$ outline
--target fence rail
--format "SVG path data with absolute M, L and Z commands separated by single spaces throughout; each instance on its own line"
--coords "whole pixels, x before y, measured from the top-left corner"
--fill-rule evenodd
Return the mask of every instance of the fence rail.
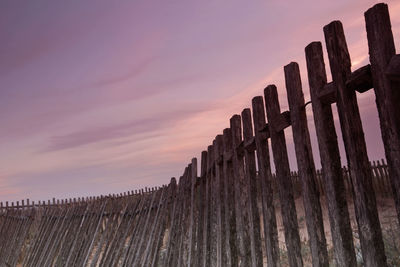
M 230 118 L 230 126 L 217 136 L 202 154 L 199 178 L 196 157 L 188 164 L 178 182 L 172 177 L 170 184 L 149 192 L 56 202 L 38 205 L 26 203 L 9 208 L 7 202 L 0 215 L 0 266 L 15 266 L 17 262 L 25 266 L 261 266 L 283 266 L 277 210 L 279 205 L 288 266 L 328 266 L 332 262 L 327 247 L 333 246 L 333 261 L 338 266 L 388 266 L 376 196 L 383 196 L 394 200 L 397 224 L 400 220 L 400 94 L 400 55 L 396 55 L 387 4 L 377 4 L 364 13 L 365 17 L 370 64 L 353 71 L 341 21 L 334 21 L 323 28 L 332 81 L 327 81 L 321 42 L 312 42 L 305 49 L 310 96 L 322 170 L 316 171 L 305 112 L 310 102 L 305 102 L 299 66 L 295 61 L 285 66 L 284 70 L 289 110 L 281 113 L 277 87 L 271 84 L 264 89 L 264 97 L 258 95 L 252 99 L 252 110 L 248 108 Z M 387 164 L 382 161 L 369 163 L 357 99 L 356 92 L 363 93 L 372 89 L 375 94 Z M 307 262 L 303 255 L 296 201 L 300 196 L 303 202 L 311 261 Z M 336 104 L 340 122 L 340 129 L 344 142 L 348 167 L 342 168 L 331 104 Z M 290 172 L 284 128 L 292 128 L 298 172 Z M 351 223 L 350 206 L 354 208 L 361 255 L 357 255 Z M 321 197 L 325 198 L 329 223 L 331 244 L 327 242 Z M 269 142 L 271 146 L 276 173 L 271 172 Z

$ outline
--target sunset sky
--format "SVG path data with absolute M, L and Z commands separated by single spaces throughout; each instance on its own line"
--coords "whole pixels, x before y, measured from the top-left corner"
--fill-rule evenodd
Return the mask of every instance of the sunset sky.
M 168 183 L 171 177 L 179 177 L 192 158 L 197 157 L 229 123 L 229 117 L 251 105 L 252 96 L 263 95 L 263 88 L 269 84 L 277 84 L 282 110 L 287 110 L 286 91 L 284 87 L 283 66 L 294 60 L 300 64 L 306 101 L 310 99 L 304 57 L 304 47 L 312 41 L 324 41 L 322 27 L 333 20 L 343 21 L 354 70 L 369 62 L 363 12 L 379 1 L 359 0 L 286 1 L 282 0 L 246 1 L 142 1 L 80 0 L 58 1 L 50 0 L 20 1 L 6 0 L 0 2 L 0 125 L 0 201 L 12 201 L 28 198 L 32 200 L 45 200 L 51 198 L 65 198 L 115 193 Z M 384 157 L 373 91 L 358 96 L 370 159 L 374 160 Z M 388 4 L 397 48 L 400 40 L 400 1 L 390 0 Z M 291 168 L 296 168 L 290 127 L 286 132 Z M 312 117 L 309 113 L 309 124 L 312 135 L 316 164 L 320 167 Z M 342 160 L 346 157 L 341 144 Z

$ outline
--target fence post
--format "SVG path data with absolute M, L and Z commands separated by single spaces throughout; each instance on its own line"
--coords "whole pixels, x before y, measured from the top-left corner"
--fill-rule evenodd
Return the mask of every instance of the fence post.
M 196 228 L 196 257 L 194 263 L 195 266 L 201 266 L 201 261 L 203 257 L 203 236 L 204 220 L 205 198 L 205 179 L 207 164 L 207 151 L 202 151 L 201 155 L 200 176 L 197 180 L 195 186 L 196 194 L 195 198 L 196 206 L 198 211 L 197 218 L 195 221 L 197 225 Z
M 190 232 L 191 202 L 191 191 L 192 185 L 191 187 L 192 177 L 192 166 L 193 165 L 189 164 L 186 171 L 185 172 L 184 194 L 183 204 L 184 208 L 182 224 L 183 224 L 183 241 L 182 246 L 183 251 L 182 256 L 182 262 L 183 266 L 190 266 L 189 261 L 189 256 L 191 248 L 190 237 Z
M 217 187 L 216 175 L 217 163 L 216 164 L 217 158 L 216 152 L 217 148 L 216 140 L 214 138 L 212 147 L 210 160 L 211 160 L 210 164 L 208 168 L 210 183 L 210 220 L 209 218 L 210 226 L 210 266 L 215 266 L 220 267 L 219 262 L 220 263 L 218 258 L 219 254 L 219 248 L 220 244 L 218 238 L 218 228 L 219 228 L 217 216 L 218 216 L 218 212 L 217 208 L 218 202 L 218 195 L 219 191 Z
M 190 208 L 189 241 L 189 246 L 188 265 L 189 267 L 194 265 L 195 240 L 196 234 L 195 236 L 196 230 L 195 219 L 195 215 L 197 211 L 197 206 L 195 206 L 195 187 L 197 179 L 197 160 L 198 159 L 194 158 L 191 161 L 191 172 L 189 175 L 191 181 L 190 182 Z
M 216 204 L 214 208 L 216 212 L 217 234 L 216 232 L 217 240 L 217 266 L 222 266 L 226 261 L 225 255 L 223 253 L 225 250 L 225 245 L 224 241 L 225 235 L 225 230 L 222 218 L 224 217 L 223 210 L 224 187 L 223 180 L 224 182 L 223 165 L 222 159 L 223 147 L 223 139 L 222 135 L 217 135 L 215 139 L 214 151 L 215 163 L 215 181 L 214 190 L 215 202 Z
M 256 165 L 255 152 L 255 141 L 253 135 L 253 130 L 251 112 L 249 108 L 247 108 L 242 111 L 243 137 L 244 144 L 245 170 L 245 181 L 248 186 L 247 191 L 247 199 L 249 214 L 249 224 L 251 248 L 253 266 L 263 266 L 263 259 L 261 242 L 260 227 L 260 220 L 257 200 L 258 202 L 257 181 Z
M 266 122 L 263 98 L 262 96 L 257 96 L 252 99 L 252 103 L 255 138 L 259 173 L 258 175 L 261 187 L 261 194 L 263 217 L 264 235 L 268 266 L 279 266 L 279 244 L 273 196 L 272 176 L 270 164 L 270 158 L 268 146 L 268 140 L 266 137 L 266 132 L 264 129 L 266 126 Z
M 250 244 L 249 227 L 249 217 L 247 203 L 248 193 L 248 186 L 246 183 L 244 169 L 244 161 L 243 152 L 240 151 L 240 144 L 242 144 L 242 138 L 241 119 L 239 115 L 234 115 L 230 120 L 230 126 L 232 133 L 232 144 L 233 154 L 232 158 L 234 175 L 235 199 L 236 199 L 235 206 L 236 217 L 237 239 L 239 258 L 239 266 L 252 266 L 251 248 Z
M 276 177 L 280 199 L 282 217 L 284 226 L 285 240 L 288 252 L 289 262 L 290 266 L 303 266 L 303 263 L 301 255 L 301 246 L 298 228 L 297 216 L 293 193 L 293 189 L 287 152 L 285 137 L 283 129 L 279 129 L 279 120 L 281 115 L 277 92 L 275 85 L 270 85 L 264 90 L 266 110 L 272 147 L 273 156 L 276 170 Z
M 177 233 L 176 240 L 176 254 L 173 260 L 175 264 L 171 265 L 174 266 L 182 266 L 183 262 L 182 260 L 184 251 L 183 248 L 184 243 L 183 245 L 185 235 L 184 230 L 185 208 L 185 195 L 186 183 L 187 167 L 186 167 L 182 176 L 180 177 L 179 182 L 180 191 L 179 193 L 180 197 L 178 199 L 178 204 L 180 208 L 179 210 L 180 212 L 178 219 Z
M 361 120 L 359 113 L 355 91 L 346 89 L 345 83 L 351 73 L 351 64 L 342 25 L 340 21 L 334 21 L 324 27 L 325 38 L 329 59 L 333 82 L 336 87 L 337 95 L 337 105 L 344 143 L 354 190 L 354 201 L 356 214 L 363 257 L 366 266 L 386 266 L 386 259 L 380 224 L 376 205 L 375 194 L 372 185 L 372 175 L 367 154 Z
M 238 267 L 238 256 L 236 242 L 236 227 L 235 198 L 235 194 L 234 179 L 232 163 L 232 133 L 230 127 L 223 130 L 223 160 L 224 194 L 223 192 L 224 199 L 225 219 L 225 246 L 226 262 L 227 266 Z
M 180 200 L 181 186 L 177 186 L 176 179 L 173 177 L 170 182 L 172 193 L 171 197 L 170 210 L 173 210 L 169 216 L 169 231 L 168 240 L 166 246 L 166 251 L 164 259 L 164 263 L 163 266 L 176 266 L 176 263 L 174 261 L 174 256 L 176 255 L 177 237 L 177 231 L 179 227 L 179 219 L 180 209 L 179 202 Z M 180 184 L 182 177 L 179 181 Z
M 292 62 L 284 67 L 286 87 L 291 119 L 292 129 L 299 175 L 302 187 L 302 192 L 308 235 L 309 235 L 313 266 L 329 266 L 329 262 L 325 235 L 321 208 L 318 189 L 316 183 L 316 172 L 307 122 L 304 97 L 303 93 L 299 68 L 297 63 Z
M 320 42 L 312 42 L 305 48 L 309 83 L 315 127 L 317 136 L 323 175 L 325 191 L 326 201 L 328 207 L 330 224 L 336 264 L 339 266 L 356 266 L 356 261 L 350 220 L 346 198 L 346 194 L 336 133 L 333 118 L 332 109 L 330 103 L 324 103 L 319 97 L 327 83 L 324 60 L 323 57 L 322 46 Z
M 211 184 L 210 171 L 212 168 L 212 161 L 213 153 L 212 146 L 208 146 L 207 153 L 207 161 L 205 173 L 205 197 L 203 223 L 203 238 L 202 265 L 200 266 L 206 267 L 210 266 L 210 234 L 211 230 L 210 226 L 210 212 L 211 204 L 210 206 L 211 198 L 211 190 L 210 192 Z
M 397 212 L 399 223 L 400 221 L 400 129 L 400 116 L 398 104 L 400 103 L 400 85 L 398 81 L 390 81 L 385 73 L 390 61 L 395 55 L 395 48 L 388 8 L 386 4 L 380 3 L 371 8 L 365 13 L 365 17 L 370 59 L 371 65 L 371 70 L 373 82 L 380 122 L 381 133 L 388 165 L 390 179 L 394 196 Z

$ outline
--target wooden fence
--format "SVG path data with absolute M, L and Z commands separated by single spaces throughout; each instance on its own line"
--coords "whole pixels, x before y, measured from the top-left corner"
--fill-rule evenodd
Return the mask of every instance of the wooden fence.
M 177 182 L 173 177 L 169 185 L 146 192 L 86 199 L 78 201 L 65 201 L 36 205 L 22 203 L 22 207 L 3 206 L 0 218 L 0 266 L 15 266 L 18 261 L 23 266 L 258 266 L 282 266 L 279 242 L 276 210 L 278 201 L 280 206 L 288 264 L 293 267 L 307 264 L 303 258 L 295 200 L 300 194 L 303 201 L 309 248 L 313 266 L 329 266 L 328 247 L 321 203 L 321 194 L 326 199 L 334 261 L 337 266 L 358 266 L 349 211 L 348 195 L 352 196 L 364 266 L 388 266 L 375 194 L 381 194 L 394 199 L 398 221 L 400 218 L 400 104 L 400 56 L 396 55 L 387 4 L 378 4 L 365 12 L 365 17 L 370 63 L 352 72 L 350 58 L 341 22 L 335 20 L 323 28 L 332 77 L 332 82 L 327 81 L 321 42 L 312 42 L 305 49 L 310 95 L 322 170 L 316 172 L 307 123 L 306 108 L 298 64 L 293 62 L 284 67 L 289 111 L 281 112 L 276 85 L 270 85 L 265 88 L 264 95 L 252 98 L 252 112 L 248 107 L 230 119 L 230 128 L 224 129 L 201 156 L 200 178 L 197 174 L 197 159 L 193 159 Z M 362 93 L 374 89 L 387 165 L 369 162 L 355 91 Z M 331 105 L 335 103 L 337 107 L 349 169 L 342 169 Z M 290 173 L 284 128 L 292 127 L 298 173 Z M 269 149 L 270 142 L 276 171 L 275 176 L 271 173 Z

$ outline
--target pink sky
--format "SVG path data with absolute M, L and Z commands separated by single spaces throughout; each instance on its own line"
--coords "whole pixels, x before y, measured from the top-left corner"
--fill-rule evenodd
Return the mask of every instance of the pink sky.
M 2 126 L 0 137 L 0 201 L 13 201 L 22 199 L 41 200 L 52 198 L 64 198 L 115 193 L 168 183 L 171 176 L 179 177 L 192 157 L 197 157 L 229 123 L 229 118 L 251 104 L 251 97 L 263 94 L 263 88 L 269 84 L 277 84 L 279 92 L 282 111 L 288 109 L 283 78 L 283 66 L 295 60 L 301 67 L 306 101 L 309 97 L 305 70 L 304 49 L 309 42 L 323 39 L 322 27 L 335 19 L 343 22 L 354 69 L 369 63 L 363 12 L 378 1 L 350 1 L 346 0 L 330 1 L 186 1 L 77 1 L 0 1 L 0 56 L 0 122 Z M 384 157 L 373 92 L 358 95 L 370 160 Z M 387 1 L 391 15 L 393 31 L 397 46 L 400 32 L 400 1 Z M 291 133 L 290 128 L 286 132 L 291 168 L 296 169 Z M 308 114 L 316 163 L 320 165 L 313 127 L 312 114 Z

